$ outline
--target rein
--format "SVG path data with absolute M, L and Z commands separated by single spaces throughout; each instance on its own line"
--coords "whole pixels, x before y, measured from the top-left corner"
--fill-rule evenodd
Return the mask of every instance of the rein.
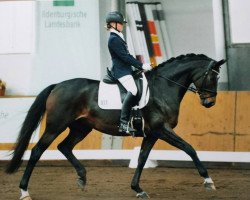
M 168 81 L 172 83 L 174 83 L 174 84 L 186 89 L 187 90 L 188 90 L 196 94 L 196 93 L 200 93 L 199 92 L 196 88 L 192 87 L 188 87 L 177 82 L 172 80 L 173 79 L 170 79 L 160 75 L 156 76 L 159 77 Z
M 156 76 L 159 77 L 168 81 L 175 84 L 176 85 L 177 85 L 190 91 L 194 93 L 199 93 L 199 92 L 196 88 L 192 87 L 187 87 L 179 83 L 168 78 L 164 77 L 160 75 Z

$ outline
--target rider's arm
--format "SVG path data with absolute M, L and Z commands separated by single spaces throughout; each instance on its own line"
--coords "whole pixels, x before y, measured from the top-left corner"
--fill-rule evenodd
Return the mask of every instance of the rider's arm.
M 117 38 L 112 38 L 109 43 L 109 48 L 111 48 L 114 53 L 124 62 L 129 65 L 131 65 L 138 69 L 142 70 L 143 68 L 142 69 L 143 64 L 132 56 L 126 49 L 123 45 L 125 45 Z

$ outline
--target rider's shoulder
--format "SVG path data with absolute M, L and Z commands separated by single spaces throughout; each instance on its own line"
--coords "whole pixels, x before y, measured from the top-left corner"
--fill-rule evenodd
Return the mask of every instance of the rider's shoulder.
M 120 42 L 119 36 L 115 35 L 117 34 L 112 34 L 111 36 L 110 34 L 109 41 L 109 42 L 113 42 L 111 43 L 116 42 Z

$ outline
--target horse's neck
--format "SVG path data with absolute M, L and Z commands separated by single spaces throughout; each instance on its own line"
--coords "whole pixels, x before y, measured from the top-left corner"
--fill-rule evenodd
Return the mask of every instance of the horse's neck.
M 167 101 L 175 102 L 178 107 L 183 98 L 191 82 L 189 78 L 189 74 L 185 72 L 180 70 L 180 71 L 181 72 L 170 75 L 168 75 L 165 73 L 162 74 L 158 72 L 158 73 L 153 74 L 149 81 L 153 95 L 157 95 L 157 98 L 161 99 L 161 101 L 165 101 L 167 104 Z
M 173 81 L 174 79 L 176 83 L 174 83 L 171 85 L 167 87 L 172 88 L 174 88 L 172 89 L 176 91 L 176 99 L 180 102 L 181 102 L 191 83 L 191 80 L 189 78 L 189 74 L 187 73 L 182 73 L 181 75 L 177 74 L 174 76 L 173 77 Z M 173 85 L 175 84 L 175 86 Z

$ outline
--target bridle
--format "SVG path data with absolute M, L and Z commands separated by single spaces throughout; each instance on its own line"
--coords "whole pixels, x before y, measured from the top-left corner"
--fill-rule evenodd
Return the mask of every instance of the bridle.
M 203 99 L 214 97 L 217 95 L 217 91 L 207 89 L 205 86 L 206 80 L 209 73 L 211 71 L 217 74 L 218 77 L 219 73 L 219 72 L 213 69 L 214 64 L 215 66 L 215 61 L 211 61 L 208 66 L 206 71 L 205 74 L 200 77 L 194 81 L 192 82 L 195 82 L 199 80 L 199 79 L 203 77 L 201 87 L 197 89 L 197 92 L 202 100 Z M 205 93 L 209 93 L 211 95 L 205 95 Z M 217 79 L 218 81 L 218 78 Z
M 187 87 L 179 83 L 168 78 L 162 76 L 158 74 L 157 77 L 158 77 L 162 78 L 183 88 L 185 88 L 185 89 L 195 93 L 198 93 L 201 99 L 204 99 L 214 97 L 217 95 L 217 91 L 212 90 L 205 88 L 205 85 L 207 77 L 210 71 L 211 71 L 219 75 L 219 72 L 213 69 L 214 64 L 215 66 L 215 61 L 211 61 L 208 66 L 204 74 L 200 76 L 192 82 L 194 82 L 199 81 L 202 77 L 202 82 L 201 87 L 197 88 L 192 87 Z M 206 93 L 208 93 L 211 95 L 206 95 Z

